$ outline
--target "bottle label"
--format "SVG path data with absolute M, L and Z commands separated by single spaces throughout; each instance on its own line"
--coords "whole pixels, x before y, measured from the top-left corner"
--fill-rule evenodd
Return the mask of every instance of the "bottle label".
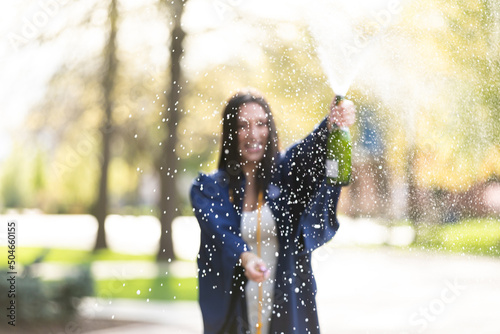
M 337 160 L 333 160 L 327 159 L 326 162 L 326 176 L 330 178 L 338 178 L 339 174 L 339 165 Z

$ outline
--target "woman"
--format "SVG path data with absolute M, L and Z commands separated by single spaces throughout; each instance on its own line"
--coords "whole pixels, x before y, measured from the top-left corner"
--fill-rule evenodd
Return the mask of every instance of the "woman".
M 345 100 L 339 107 L 332 102 L 329 114 L 311 134 L 281 155 L 278 150 L 278 139 L 275 125 L 269 105 L 257 91 L 241 91 L 228 100 L 223 116 L 222 147 L 217 171 L 211 175 L 202 174 L 194 181 L 191 191 L 191 201 L 201 229 L 201 242 L 198 260 L 199 274 L 199 300 L 203 317 L 205 333 L 320 333 L 315 301 L 316 287 L 311 267 L 311 252 L 332 238 L 337 231 L 336 206 L 341 188 L 325 185 L 326 142 L 332 125 L 349 126 L 354 123 L 355 109 L 351 101 Z

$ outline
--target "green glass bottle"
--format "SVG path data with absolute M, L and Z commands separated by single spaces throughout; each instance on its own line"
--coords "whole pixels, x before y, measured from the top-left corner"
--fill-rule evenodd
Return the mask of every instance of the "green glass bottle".
M 336 186 L 345 186 L 350 183 L 352 166 L 351 163 L 351 155 L 352 149 L 351 138 L 349 130 L 346 126 L 341 128 L 334 124 L 330 133 L 327 144 L 326 176 L 328 184 Z M 335 98 L 336 100 L 336 105 L 340 105 L 345 97 L 337 95 Z

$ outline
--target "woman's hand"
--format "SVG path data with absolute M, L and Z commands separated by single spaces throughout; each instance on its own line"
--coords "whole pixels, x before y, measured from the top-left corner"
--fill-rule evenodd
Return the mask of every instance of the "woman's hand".
M 334 98 L 330 106 L 330 111 L 328 117 L 328 128 L 330 131 L 334 123 L 335 124 L 340 127 L 349 127 L 354 124 L 355 120 L 356 109 L 352 101 L 345 99 L 341 101 L 337 106 L 336 102 L 336 98 Z
M 265 281 L 270 276 L 270 271 L 267 267 L 262 259 L 255 254 L 251 252 L 247 251 L 242 253 L 240 257 L 242 265 L 245 270 L 245 275 L 248 279 L 259 283 Z

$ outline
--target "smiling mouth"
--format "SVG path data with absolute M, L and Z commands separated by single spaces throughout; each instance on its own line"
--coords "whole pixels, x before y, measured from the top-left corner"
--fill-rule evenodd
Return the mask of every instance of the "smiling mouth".
M 252 143 L 254 144 L 249 144 L 245 145 L 246 150 L 250 152 L 257 152 L 262 150 L 263 149 L 263 145 L 259 143 Z

